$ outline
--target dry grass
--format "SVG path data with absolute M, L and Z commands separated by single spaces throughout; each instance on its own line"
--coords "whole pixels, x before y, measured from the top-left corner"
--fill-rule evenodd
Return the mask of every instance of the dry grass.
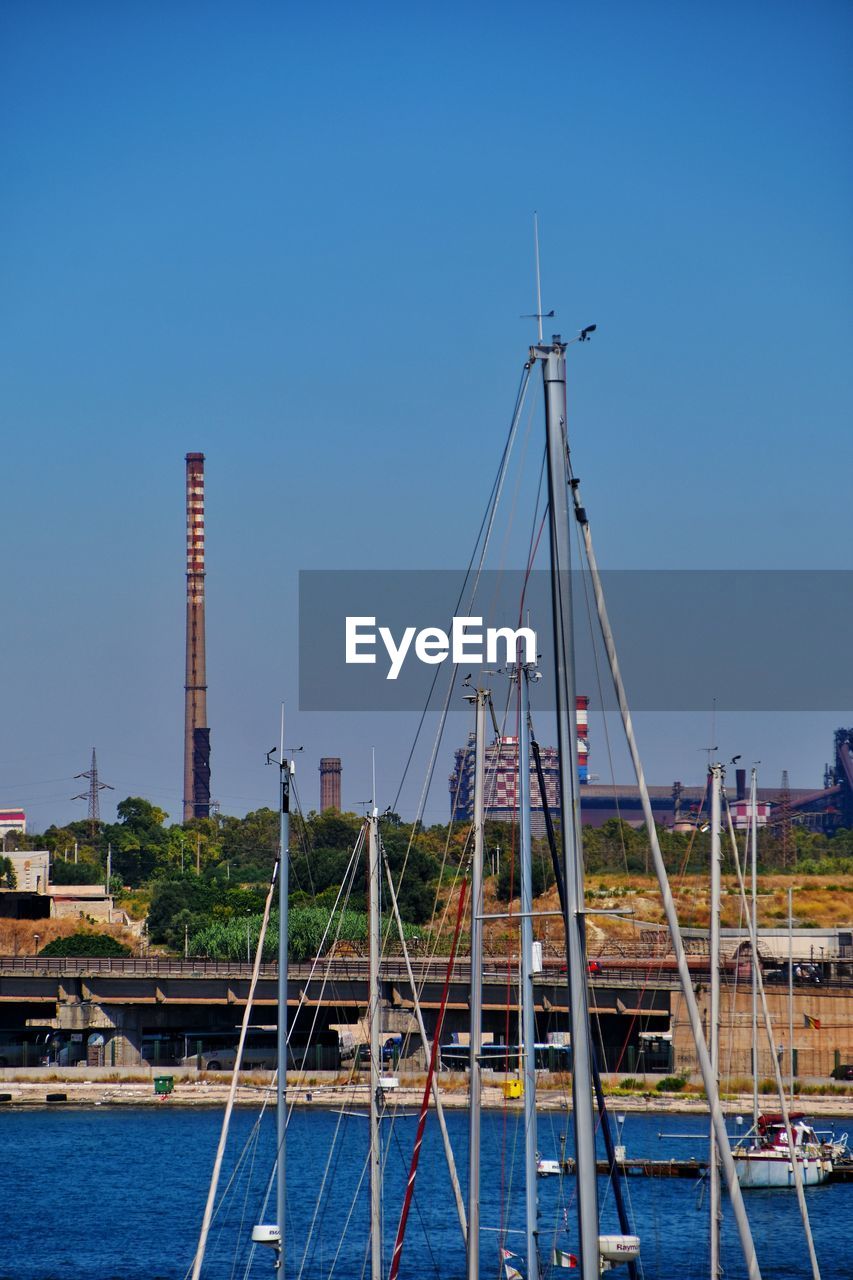
M 611 944 L 639 942 L 638 922 L 664 924 L 664 914 L 656 877 L 639 874 L 605 873 L 586 877 L 587 930 L 591 957 Z M 823 876 L 796 876 L 764 875 L 759 877 L 758 920 L 761 928 L 782 928 L 787 918 L 787 890 L 792 887 L 795 923 L 802 927 L 843 927 L 853 920 L 853 874 Z M 673 876 L 672 889 L 681 925 L 706 929 L 709 922 L 709 884 L 706 875 Z M 486 951 L 495 956 L 517 955 L 519 918 L 484 924 Z M 735 927 L 745 924 L 736 876 L 723 876 L 722 926 Z M 536 920 L 536 935 L 546 943 L 546 951 L 563 951 L 564 933 L 560 917 L 552 916 Z M 510 907 L 496 899 L 494 877 L 484 883 L 484 911 L 498 913 L 520 910 L 517 898 Z M 443 953 L 449 943 L 457 898 L 454 892 L 451 908 L 446 914 L 438 952 Z M 556 911 L 560 908 L 555 886 L 536 899 L 536 910 Z M 622 916 L 595 915 L 596 910 L 627 912 Z
M 139 950 L 139 938 L 121 926 L 99 922 L 95 923 L 77 918 L 67 919 L 16 920 L 0 918 L 0 955 L 11 956 L 33 956 L 55 938 L 66 937 L 79 932 L 90 932 L 107 933 L 136 952 Z M 38 939 L 37 946 L 35 940 L 36 935 Z

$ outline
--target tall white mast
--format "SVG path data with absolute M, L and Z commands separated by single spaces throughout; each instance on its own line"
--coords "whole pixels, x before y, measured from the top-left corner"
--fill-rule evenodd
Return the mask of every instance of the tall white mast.
M 539 1280 L 539 1269 L 537 1195 L 537 1155 L 535 1032 L 535 1012 L 533 982 L 533 922 L 532 861 L 529 732 L 529 705 L 528 668 L 519 662 L 516 671 L 519 683 L 520 715 L 518 750 L 520 837 L 521 940 L 521 985 L 525 1146 L 526 1233 L 527 1249 L 527 1280 Z
M 480 1218 L 480 1128 L 482 1022 L 483 853 L 484 849 L 485 731 L 487 703 L 490 695 L 488 690 L 478 689 L 473 698 L 476 710 L 475 772 L 471 912 L 471 960 L 469 1070 L 470 1091 L 469 1104 L 469 1150 L 467 1280 L 479 1280 Z
M 288 976 L 290 792 L 292 765 L 284 755 L 284 707 L 282 705 L 281 718 L 279 763 L 280 767 L 279 914 L 277 1062 L 277 1108 L 276 1115 L 277 1137 L 276 1218 L 279 1237 L 279 1251 L 278 1266 L 282 1280 L 285 1273 L 286 1157 L 288 1005 L 287 1000 Z
M 571 530 L 569 525 L 567 415 L 565 346 L 557 335 L 548 343 L 531 348 L 531 359 L 541 360 L 544 382 L 550 533 L 551 581 L 558 747 L 560 764 L 560 808 L 566 891 L 568 995 L 573 1068 L 573 1109 L 576 1148 L 580 1269 L 583 1280 L 597 1280 L 600 1268 L 595 1128 L 588 1000 L 580 807 L 577 791 L 577 742 L 571 575 Z
M 751 772 L 750 802 L 751 864 L 751 909 L 752 931 L 756 944 L 756 953 L 752 957 L 751 971 L 752 979 L 752 1063 L 753 1085 L 753 1127 L 757 1126 L 759 1111 L 758 1081 L 759 1073 L 758 1046 L 758 982 L 757 967 L 758 963 L 757 946 L 758 933 L 757 928 L 757 772 L 754 766 Z
M 370 1193 L 371 1215 L 370 1227 L 371 1249 L 371 1280 L 382 1280 L 382 1213 L 381 1190 L 382 1168 L 380 1133 L 380 1104 L 382 1096 L 380 1081 L 380 912 L 380 867 L 378 821 L 378 811 L 375 802 L 369 821 L 368 862 L 369 926 L 369 969 L 370 975 L 369 998 L 370 1090 Z
M 789 1060 L 789 1084 L 791 1103 L 793 1107 L 795 1094 L 795 1079 L 794 1056 L 793 1027 L 794 1023 L 793 1014 L 793 935 L 792 888 L 790 885 L 787 890 L 788 918 L 788 999 L 789 1031 L 789 1044 L 788 1048 Z
M 536 288 L 536 313 L 538 337 L 538 341 L 541 345 L 543 339 L 542 318 L 541 285 L 540 260 L 539 244 L 538 221 L 538 213 L 534 211 L 534 238 L 535 260 Z
M 709 1044 L 711 1066 L 715 1082 L 719 1086 L 720 981 L 720 918 L 721 896 L 721 792 L 724 773 L 723 766 L 717 763 L 710 766 L 711 776 L 710 925 L 709 933 L 710 953 Z M 716 1280 L 720 1273 L 720 1237 L 721 1193 L 717 1134 L 712 1120 L 710 1128 L 709 1162 L 710 1266 L 711 1280 Z

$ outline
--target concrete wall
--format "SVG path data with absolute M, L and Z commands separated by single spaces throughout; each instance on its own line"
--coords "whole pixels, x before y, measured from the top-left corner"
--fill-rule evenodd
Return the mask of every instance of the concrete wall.
M 827 1078 L 836 1064 L 836 1055 L 841 1062 L 853 1062 L 853 999 L 843 989 L 799 988 L 794 991 L 793 1044 L 796 1054 L 796 1075 L 801 1078 L 816 1077 Z M 747 980 L 746 989 L 735 992 L 724 987 L 721 996 L 720 1064 L 723 1088 L 728 1077 L 751 1077 L 752 1031 L 751 996 Z M 672 994 L 672 1028 L 676 1071 L 694 1072 L 698 1070 L 693 1042 L 681 992 Z M 774 1030 L 774 1052 L 783 1045 L 782 1074 L 786 1080 L 789 1074 L 789 1017 L 787 988 L 767 991 L 768 1005 Z M 772 1078 L 773 1066 L 759 1002 L 759 1078 Z M 699 1005 L 707 1038 L 708 1030 L 708 992 L 704 985 L 699 991 Z M 818 1021 L 821 1026 L 806 1025 L 806 1015 Z

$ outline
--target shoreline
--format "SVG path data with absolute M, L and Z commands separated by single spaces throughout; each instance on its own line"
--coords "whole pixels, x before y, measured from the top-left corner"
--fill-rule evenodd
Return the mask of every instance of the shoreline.
M 224 1108 L 230 1088 L 230 1081 L 176 1079 L 171 1094 L 156 1095 L 152 1078 L 142 1080 L 64 1079 L 55 1072 L 52 1079 L 0 1079 L 0 1111 L 31 1107 L 166 1106 L 185 1108 Z M 365 1083 L 293 1083 L 288 1086 L 288 1097 L 295 1107 L 320 1110 L 369 1106 L 369 1086 Z M 610 1110 L 634 1114 L 708 1115 L 708 1108 L 704 1097 L 649 1093 L 605 1094 Z M 805 1095 L 796 1097 L 792 1109 L 810 1116 L 853 1117 L 852 1096 Z M 234 1105 L 257 1108 L 274 1103 L 274 1089 L 270 1080 L 239 1082 Z M 387 1092 L 389 1110 L 419 1111 L 423 1095 L 423 1086 L 401 1086 Z M 484 1110 L 522 1112 L 522 1098 L 505 1098 L 502 1086 L 492 1084 L 484 1086 L 482 1102 Z M 540 1112 L 571 1111 L 571 1101 L 560 1087 L 543 1088 L 536 1093 Z M 739 1094 L 722 1099 L 723 1114 L 750 1116 L 752 1109 L 752 1094 Z M 448 1110 L 468 1110 L 467 1092 L 456 1087 L 441 1090 L 442 1106 Z M 772 1095 L 762 1095 L 761 1105 L 769 1111 L 779 1108 Z

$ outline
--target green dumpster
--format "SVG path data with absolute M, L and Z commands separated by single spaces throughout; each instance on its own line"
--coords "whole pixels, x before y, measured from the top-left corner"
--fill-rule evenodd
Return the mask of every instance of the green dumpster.
M 164 1096 L 172 1093 L 174 1089 L 175 1077 L 170 1075 L 154 1076 L 154 1088 L 155 1094 Z

